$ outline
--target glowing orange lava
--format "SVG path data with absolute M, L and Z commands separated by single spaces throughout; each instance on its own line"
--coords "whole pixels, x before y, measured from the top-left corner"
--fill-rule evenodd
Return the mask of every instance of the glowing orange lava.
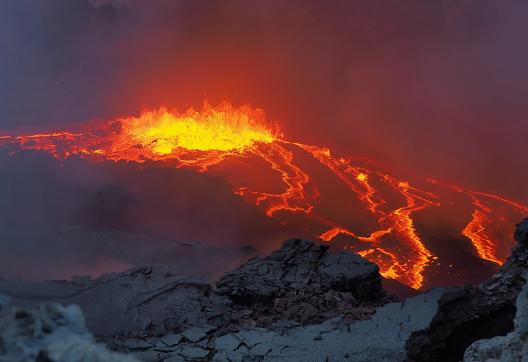
M 234 193 L 259 206 L 268 216 L 281 220 L 285 214 L 303 215 L 307 223 L 314 222 L 322 227 L 318 237 L 329 243 L 339 236 L 347 238 L 356 252 L 379 265 L 381 274 L 415 288 L 424 286 L 424 273 L 435 257 L 425 244 L 415 225 L 415 214 L 427 208 L 436 207 L 441 204 L 437 194 L 413 186 L 407 181 L 398 179 L 367 163 L 334 156 L 328 148 L 288 141 L 281 134 L 278 128 L 267 122 L 263 111 L 247 106 L 237 108 L 226 103 L 217 107 L 206 105 L 201 111 L 189 110 L 184 113 L 171 112 L 164 108 L 145 112 L 137 117 L 124 117 L 77 132 L 57 132 L 12 136 L 0 136 L 0 145 L 12 152 L 23 150 L 39 150 L 48 152 L 60 160 L 74 155 L 95 160 L 131 161 L 141 163 L 148 161 L 171 161 L 171 165 L 190 168 L 202 172 L 208 171 L 213 167 L 233 159 L 257 159 L 270 166 L 268 172 L 278 174 L 283 187 L 280 192 L 258 189 L 249 184 L 240 184 L 226 176 L 233 185 Z M 506 220 L 502 212 L 521 217 L 528 212 L 528 207 L 495 195 L 481 193 L 430 180 L 434 185 L 467 195 L 473 206 L 472 218 L 460 233 L 470 239 L 479 258 L 501 264 L 506 257 L 498 253 L 499 240 L 495 238 L 496 223 L 500 218 L 512 224 L 516 219 Z M 309 156 L 334 175 L 355 197 L 376 227 L 363 234 L 337 221 L 318 208 L 316 201 L 321 196 L 308 170 L 297 157 L 299 153 Z
M 500 196 L 487 193 L 466 190 L 459 186 L 444 183 L 443 185 L 452 189 L 457 192 L 463 193 L 469 196 L 474 207 L 471 220 L 461 232 L 464 235 L 470 239 L 480 258 L 487 260 L 500 265 L 505 261 L 505 258 L 498 255 L 497 246 L 497 241 L 494 235 L 495 223 L 506 220 L 504 215 L 497 204 L 501 205 L 516 211 L 520 214 L 528 215 L 528 207 L 519 203 Z M 430 179 L 430 182 L 436 184 L 443 184 L 439 181 Z
M 161 156 L 177 153 L 181 150 L 210 151 L 243 151 L 254 146 L 256 142 L 270 143 L 276 140 L 276 135 L 270 129 L 260 122 L 263 118 L 262 112 L 246 106 L 239 109 L 235 109 L 225 104 L 218 109 L 209 107 L 200 112 L 190 110 L 180 115 L 169 112 L 164 108 L 154 111 L 145 112 L 140 117 L 121 118 L 122 129 L 115 141 L 120 149 L 127 148 L 132 144 L 139 144 L 143 149 L 147 149 L 151 154 Z

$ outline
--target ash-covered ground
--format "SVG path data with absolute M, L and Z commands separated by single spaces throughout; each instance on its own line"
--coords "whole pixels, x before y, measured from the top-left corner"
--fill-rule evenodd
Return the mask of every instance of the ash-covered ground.
M 456 288 L 437 288 L 401 300 L 384 292 L 378 266 L 350 252 L 332 253 L 324 246 L 300 239 L 290 239 L 265 258 L 255 257 L 221 277 L 213 284 L 202 277 L 178 275 L 168 266 L 146 266 L 119 273 L 105 274 L 98 278 L 76 277 L 69 281 L 29 282 L 4 280 L 0 282 L 0 361 L 302 361 L 522 361 L 528 350 L 526 339 L 526 278 L 528 270 L 528 219 L 517 225 L 514 237 L 517 243 L 509 258 L 498 273 L 479 285 Z

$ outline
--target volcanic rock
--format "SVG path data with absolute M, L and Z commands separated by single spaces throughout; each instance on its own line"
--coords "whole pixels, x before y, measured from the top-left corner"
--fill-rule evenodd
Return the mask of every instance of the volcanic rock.
M 264 258 L 255 257 L 240 267 L 222 277 L 217 284 L 219 293 L 226 295 L 242 304 L 273 299 L 284 295 L 290 292 L 317 293 L 332 290 L 347 292 L 351 293 L 354 298 L 363 299 L 376 299 L 384 295 L 377 265 L 369 262 L 358 255 L 347 252 L 342 252 L 334 254 L 328 253 L 329 246 L 318 245 L 306 240 L 292 239 L 283 243 L 282 247 Z
M 517 310 L 514 322 L 515 329 L 505 336 L 499 336 L 494 338 L 477 341 L 470 346 L 466 351 L 464 355 L 464 362 L 497 362 L 526 361 L 528 357 L 528 282 L 517 298 L 516 307 Z M 525 277 L 528 277 L 528 273 Z
M 264 258 L 254 258 L 233 271 L 226 274 L 217 283 L 218 293 L 227 296 L 233 300 L 239 317 L 250 317 L 256 321 L 256 325 L 267 326 L 280 320 L 289 320 L 306 324 L 319 322 L 340 315 L 356 320 L 367 319 L 374 311 L 374 306 L 382 305 L 389 301 L 382 289 L 378 266 L 350 252 L 328 253 L 328 246 L 318 245 L 306 240 L 292 239 L 283 243 L 282 247 Z
M 509 334 L 505 337 L 477 342 L 466 353 L 466 361 L 481 361 L 498 356 L 506 361 L 507 356 L 516 356 L 524 351 L 526 297 L 518 297 L 528 270 L 528 219 L 517 226 L 515 237 L 518 244 L 498 274 L 476 287 L 435 289 L 399 302 L 391 302 L 382 289 L 377 266 L 356 255 L 345 252 L 333 254 L 325 247 L 303 240 L 296 239 L 285 242 L 280 249 L 263 258 L 254 258 L 221 278 L 215 288 L 202 278 L 176 276 L 163 267 L 140 267 L 125 272 L 108 274 L 96 279 L 76 278 L 72 281 L 36 283 L 0 281 L 0 290 L 10 298 L 0 296 L 0 308 L 9 302 L 22 306 L 44 305 L 29 310 L 44 310 L 51 301 L 79 305 L 86 315 L 89 329 L 111 349 L 133 355 L 142 361 L 251 361 L 311 361 L 334 360 L 369 361 L 460 361 L 467 347 L 477 340 Z M 512 332 L 517 303 L 516 329 Z M 13 333 L 15 342 L 24 338 Z M 497 354 L 500 348 L 506 348 L 505 354 Z
M 164 343 L 165 337 L 146 336 L 143 342 L 144 346 L 155 345 L 138 352 L 139 341 L 120 345 L 117 340 L 107 341 L 113 348 L 134 354 L 146 361 L 197 361 L 201 360 L 224 361 L 339 361 L 343 360 L 358 361 L 404 361 L 406 357 L 405 344 L 412 332 L 427 327 L 438 308 L 438 299 L 444 294 L 444 289 L 437 289 L 400 302 L 387 304 L 377 309 L 373 314 L 371 319 L 353 322 L 341 317 L 328 320 L 322 323 L 305 326 L 297 326 L 285 323 L 267 328 L 254 327 L 237 329 L 231 332 L 217 333 L 209 333 L 205 336 L 201 335 L 198 342 L 182 338 L 176 345 L 168 346 Z
M 218 283 L 218 291 L 202 278 L 176 276 L 163 267 L 139 267 L 125 272 L 106 274 L 94 280 L 86 277 L 76 277 L 71 281 L 35 283 L 16 281 L 0 281 L 0 290 L 9 295 L 15 304 L 28 306 L 54 302 L 79 305 L 85 313 L 89 329 L 115 350 L 131 353 L 144 360 L 172 359 L 194 360 L 214 355 L 215 338 L 258 326 L 274 326 L 271 334 L 300 325 L 318 323 L 341 315 L 347 322 L 368 319 L 375 313 L 375 308 L 389 301 L 382 289 L 377 266 L 356 255 L 344 252 L 330 255 L 327 247 L 303 240 L 289 240 L 277 251 L 265 258 L 252 260 L 224 276 Z
M 437 311 L 437 300 L 443 294 L 443 289 L 437 289 L 398 303 L 391 303 L 379 308 L 369 320 L 357 321 L 351 324 L 341 318 L 332 319 L 319 324 L 307 326 L 281 329 L 277 328 L 261 328 L 245 329 L 216 338 L 214 346 L 215 350 L 214 361 L 244 361 L 249 360 L 270 361 L 404 361 L 406 356 L 405 345 L 406 341 L 412 332 L 425 328 Z
M 79 307 L 73 306 L 65 307 L 55 304 L 28 309 L 11 306 L 4 306 L 0 312 L 0 361 L 19 362 L 45 361 L 54 362 L 64 361 L 79 362 L 128 362 L 139 361 L 133 357 L 110 351 L 102 344 L 96 343 L 93 337 L 85 328 L 83 315 Z
M 25 305 L 39 304 L 43 301 L 48 302 L 59 302 L 63 304 L 78 304 L 86 316 L 88 328 L 99 337 L 128 336 L 135 336 L 147 333 L 166 333 L 179 332 L 191 327 L 209 324 L 223 325 L 227 317 L 226 308 L 230 303 L 228 299 L 213 293 L 211 286 L 206 280 L 196 277 L 186 277 L 171 275 L 165 268 L 155 267 L 142 267 L 119 273 L 110 273 L 80 285 L 75 282 L 48 282 L 42 283 L 0 282 L 0 289 L 11 297 L 14 303 Z
M 497 274 L 476 287 L 470 286 L 449 291 L 440 298 L 438 311 L 428 327 L 423 330 L 414 332 L 408 341 L 406 346 L 409 356 L 409 361 L 457 361 L 461 360 L 467 347 L 477 340 L 504 335 L 513 330 L 513 320 L 516 310 L 516 299 L 526 281 L 525 277 L 528 270 L 528 218 L 518 225 L 514 237 L 517 243 L 508 259 Z

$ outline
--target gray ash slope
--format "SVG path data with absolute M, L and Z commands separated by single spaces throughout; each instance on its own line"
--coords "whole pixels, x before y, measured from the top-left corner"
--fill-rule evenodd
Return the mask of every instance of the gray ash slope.
M 462 359 L 466 348 L 479 339 L 509 334 L 518 349 L 523 331 L 513 336 L 517 298 L 525 282 L 524 276 L 528 268 L 528 219 L 517 226 L 515 237 L 518 243 L 511 256 L 496 276 L 478 286 L 431 290 L 400 302 L 383 291 L 377 266 L 352 253 L 330 253 L 327 247 L 296 239 L 286 241 L 280 249 L 263 258 L 255 258 L 223 276 L 214 286 L 202 278 L 176 275 L 163 267 L 142 267 L 119 273 L 106 274 L 97 279 L 75 278 L 71 281 L 35 283 L 1 281 L 0 292 L 9 296 L 11 307 L 31 313 L 51 303 L 78 304 L 86 317 L 86 326 L 99 342 L 105 343 L 108 348 L 144 361 L 341 361 L 457 361 Z M 468 361 L 485 361 L 488 355 L 480 350 L 491 343 L 477 342 L 466 355 Z M 517 311 L 516 330 L 524 328 L 520 320 L 524 316 Z M 6 351 L 0 347 L 0 361 L 4 358 Z M 6 343 L 6 336 L 2 332 L 0 342 Z M 107 360 L 85 358 L 94 361 Z

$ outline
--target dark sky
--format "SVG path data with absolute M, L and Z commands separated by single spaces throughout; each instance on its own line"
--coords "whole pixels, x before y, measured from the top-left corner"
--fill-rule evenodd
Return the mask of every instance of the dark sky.
M 528 3 L 524 1 L 448 0 L 277 1 L 239 0 L 215 1 L 104 1 L 61 0 L 51 1 L 4 0 L 0 4 L 0 129 L 6 131 L 62 127 L 94 119 L 104 119 L 126 114 L 135 114 L 145 107 L 167 106 L 182 109 L 201 104 L 205 96 L 213 103 L 228 99 L 237 104 L 247 102 L 265 109 L 270 117 L 279 120 L 290 139 L 331 146 L 345 153 L 370 155 L 398 172 L 434 177 L 528 201 L 526 149 L 528 65 L 527 21 Z

